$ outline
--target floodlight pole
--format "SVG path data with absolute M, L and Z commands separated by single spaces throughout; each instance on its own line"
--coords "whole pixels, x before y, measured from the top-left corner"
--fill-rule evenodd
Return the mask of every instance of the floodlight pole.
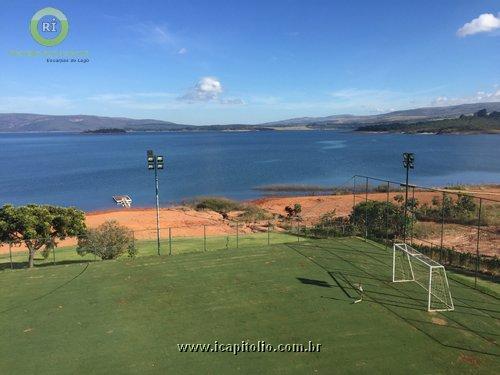
M 405 153 L 407 152 L 403 153 L 403 166 L 405 167 L 406 171 L 405 193 L 404 216 L 404 225 L 403 242 L 406 243 L 407 233 L 407 217 L 408 199 L 409 177 L 409 170 L 414 168 L 414 154 L 412 153 Z
M 164 170 L 164 161 L 163 156 L 155 155 L 152 150 L 147 150 L 147 156 L 148 170 L 154 170 L 155 184 L 156 208 L 156 227 L 157 235 L 157 252 L 159 256 L 161 254 L 160 249 L 160 218 L 159 195 L 159 185 L 158 170 Z
M 160 254 L 160 217 L 159 196 L 159 184 L 158 171 L 157 164 L 155 161 L 155 170 L 154 168 L 155 174 L 155 184 L 156 204 L 156 214 L 157 234 L 157 252 L 159 256 Z
M 407 231 L 407 217 L 408 197 L 408 193 L 409 173 L 409 167 L 407 163 L 406 168 L 406 173 L 405 192 L 405 198 L 404 217 L 404 235 L 403 242 L 406 243 Z

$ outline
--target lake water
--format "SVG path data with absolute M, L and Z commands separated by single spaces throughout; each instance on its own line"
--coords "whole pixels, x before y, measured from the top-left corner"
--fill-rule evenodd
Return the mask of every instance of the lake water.
M 147 148 L 165 156 L 167 169 L 160 172 L 161 203 L 166 204 L 201 195 L 218 195 L 240 199 L 255 198 L 261 194 L 253 188 L 264 184 L 289 183 L 330 185 L 343 183 L 355 174 L 366 175 L 400 181 L 404 178 L 401 156 L 402 152 L 415 152 L 416 166 L 411 175 L 411 182 L 428 186 L 459 183 L 473 183 L 500 182 L 500 135 L 441 135 L 364 134 L 330 131 L 306 131 L 302 132 L 255 132 L 139 133 L 119 135 L 45 134 L 0 134 L 0 204 L 44 203 L 75 206 L 88 210 L 115 207 L 111 195 L 128 194 L 133 198 L 135 206 L 154 206 L 154 173 L 147 170 L 145 156 Z

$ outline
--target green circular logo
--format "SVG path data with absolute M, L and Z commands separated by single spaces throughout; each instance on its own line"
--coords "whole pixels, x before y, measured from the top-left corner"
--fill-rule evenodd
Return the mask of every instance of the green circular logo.
M 60 44 L 67 36 L 69 28 L 69 24 L 65 15 L 58 9 L 50 7 L 46 7 L 36 12 L 30 22 L 30 32 L 35 41 L 44 46 L 51 47 Z

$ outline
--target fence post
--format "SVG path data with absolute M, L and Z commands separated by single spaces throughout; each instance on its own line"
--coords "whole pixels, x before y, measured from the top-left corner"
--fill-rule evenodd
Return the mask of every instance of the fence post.
M 440 248 L 440 255 L 439 257 L 440 263 L 442 262 L 443 248 L 444 227 L 444 223 L 445 219 L 444 214 L 445 194 L 447 193 L 443 192 L 442 195 L 442 200 L 441 219 L 441 229 Z
M 354 211 L 354 207 L 356 206 L 356 176 L 354 176 L 352 187 L 352 208 Z
M 239 248 L 239 223 L 237 220 L 236 225 L 236 248 Z
M 481 218 L 482 204 L 482 198 L 479 198 L 478 218 L 477 225 L 477 234 L 476 255 L 476 260 L 475 281 L 475 289 L 477 286 L 477 278 L 479 270 L 479 264 L 480 260 L 479 255 L 480 233 Z
M 169 255 L 172 255 L 172 242 L 171 227 L 168 228 L 169 240 Z
M 386 206 L 385 213 L 386 213 L 385 217 L 386 233 L 386 246 L 385 244 L 386 250 L 388 247 L 388 243 L 389 227 L 388 216 L 389 206 L 390 188 L 390 183 L 391 182 L 387 181 L 387 187 Z
M 203 225 L 204 239 L 204 251 L 206 251 L 206 225 Z
M 267 243 L 269 247 L 270 244 L 270 223 L 268 220 L 267 231 Z
M 12 270 L 13 268 L 12 253 L 12 244 L 13 243 L 9 242 L 9 250 L 10 264 Z
M 412 206 L 411 215 L 412 217 L 410 231 L 410 244 L 413 245 L 413 239 L 414 223 L 416 219 L 416 215 L 415 208 L 416 210 L 415 201 L 415 186 L 412 186 Z
M 356 176 L 354 176 L 353 183 L 353 208 L 352 206 L 353 218 L 354 226 L 356 226 L 356 216 L 354 210 L 354 209 L 356 205 Z
M 366 241 L 368 237 L 368 221 L 367 223 L 368 217 L 368 208 L 367 204 L 368 200 L 368 177 L 366 177 L 365 190 L 365 237 L 364 235 L 365 241 Z
M 300 224 L 298 220 L 297 221 L 296 231 L 297 235 L 297 242 L 300 242 L 300 237 L 299 233 L 300 229 Z

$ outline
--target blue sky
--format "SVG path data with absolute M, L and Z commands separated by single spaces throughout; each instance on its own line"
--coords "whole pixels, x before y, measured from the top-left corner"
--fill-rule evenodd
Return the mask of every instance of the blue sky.
M 10 1 L 3 2 L 3 18 L 1 24 L 0 112 L 23 112 L 53 114 L 87 114 L 159 119 L 190 124 L 254 123 L 306 116 L 323 116 L 346 113 L 373 114 L 399 109 L 483 101 L 500 101 L 500 1 L 443 0 L 439 1 L 196 1 L 58 1 Z M 29 21 L 35 12 L 46 6 L 58 8 L 68 17 L 70 28 L 67 38 L 57 47 L 45 47 L 35 43 L 28 30 Z M 26 51 L 88 51 L 90 61 L 86 63 L 47 63 L 44 58 L 11 56 L 11 50 Z

